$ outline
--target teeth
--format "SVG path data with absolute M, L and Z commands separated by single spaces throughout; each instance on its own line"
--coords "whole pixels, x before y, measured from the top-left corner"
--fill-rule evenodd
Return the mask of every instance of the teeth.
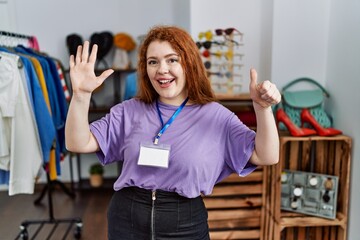
M 165 84 L 171 82 L 171 80 L 161 80 L 159 81 L 161 84 Z

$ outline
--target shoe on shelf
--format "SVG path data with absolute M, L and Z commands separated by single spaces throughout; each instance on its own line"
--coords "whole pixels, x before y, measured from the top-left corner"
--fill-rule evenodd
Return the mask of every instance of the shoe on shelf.
M 300 137 L 304 136 L 315 135 L 318 133 L 313 129 L 305 128 L 300 128 L 294 124 L 284 110 L 280 108 L 276 112 L 276 117 L 278 124 L 281 122 L 285 125 L 292 136 Z
M 325 128 L 320 125 L 313 116 L 308 109 L 303 109 L 301 113 L 301 121 L 303 125 L 306 122 L 310 124 L 316 131 L 318 135 L 323 136 L 331 136 L 338 135 L 342 134 L 342 131 L 334 128 Z

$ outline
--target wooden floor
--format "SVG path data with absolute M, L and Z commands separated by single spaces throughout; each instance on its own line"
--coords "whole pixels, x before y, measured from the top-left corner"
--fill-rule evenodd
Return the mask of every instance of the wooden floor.
M 90 189 L 79 191 L 74 191 L 76 198 L 72 198 L 61 190 L 61 188 L 57 188 L 52 191 L 53 200 L 54 218 L 56 220 L 80 218 L 82 222 L 81 240 L 98 240 L 107 239 L 107 225 L 106 221 L 107 207 L 113 192 L 111 188 L 101 189 Z M 50 220 L 48 200 L 47 194 L 38 206 L 33 203 L 39 196 L 42 189 L 41 185 L 34 195 L 23 194 L 9 197 L 7 191 L 0 191 L 0 239 L 5 240 L 9 240 L 20 239 L 20 226 L 24 221 L 41 220 Z M 62 239 L 66 240 L 71 239 L 75 239 L 74 234 L 76 230 L 75 220 L 73 225 L 66 223 L 59 223 L 49 240 Z M 35 239 L 46 239 L 56 224 L 44 224 Z M 40 226 L 40 224 L 29 224 L 27 228 L 29 235 L 29 240 L 33 238 L 34 234 Z M 70 231 L 64 239 L 64 235 L 70 226 Z

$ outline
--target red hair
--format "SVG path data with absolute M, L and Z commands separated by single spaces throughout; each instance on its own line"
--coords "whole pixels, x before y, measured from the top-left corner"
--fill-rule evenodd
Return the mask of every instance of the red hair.
M 139 89 L 137 98 L 147 103 L 150 103 L 154 101 L 158 98 L 158 94 L 153 87 L 147 74 L 147 50 L 151 42 L 156 41 L 167 41 L 172 47 L 180 56 L 180 63 L 182 66 L 185 74 L 186 84 L 189 99 L 192 103 L 199 104 L 205 104 L 216 100 L 210 81 L 207 76 L 206 71 L 197 47 L 191 36 L 184 30 L 178 27 L 172 26 L 155 26 L 149 31 L 140 47 L 138 59 L 138 75 Z

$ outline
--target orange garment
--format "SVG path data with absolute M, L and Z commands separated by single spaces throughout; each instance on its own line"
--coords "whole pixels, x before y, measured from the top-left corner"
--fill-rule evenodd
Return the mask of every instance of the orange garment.
M 52 114 L 50 103 L 49 96 L 43 71 L 40 62 L 34 57 L 30 57 L 30 59 L 35 69 L 35 71 L 38 77 L 40 86 L 47 106 L 50 114 L 51 116 Z M 50 178 L 50 180 L 57 180 L 56 157 L 55 149 L 56 145 L 55 140 L 54 141 L 53 148 L 51 149 L 49 158 L 48 167 L 49 174 Z
M 51 116 L 51 110 L 49 98 L 48 92 L 46 84 L 45 78 L 40 62 L 34 57 L 30 57 L 31 62 L 32 62 L 38 77 L 42 92 L 44 96 L 45 101 L 49 110 Z

